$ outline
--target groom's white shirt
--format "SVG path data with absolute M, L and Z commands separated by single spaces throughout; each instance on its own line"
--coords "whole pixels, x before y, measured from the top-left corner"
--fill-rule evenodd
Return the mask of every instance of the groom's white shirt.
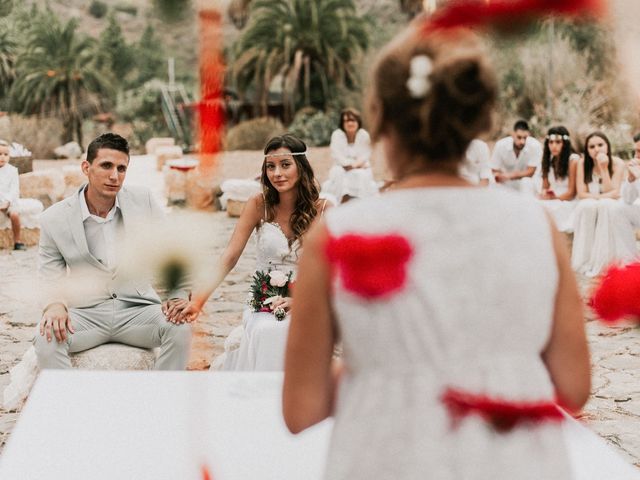
M 81 208 L 83 224 L 87 241 L 88 248 L 91 254 L 101 263 L 112 269 L 116 267 L 116 253 L 117 231 L 121 224 L 121 216 L 118 198 L 116 197 L 115 204 L 104 218 L 90 213 L 86 200 L 85 194 L 86 188 L 80 190 L 78 194 Z
M 72 307 L 88 307 L 97 305 L 109 299 L 116 298 L 136 304 L 145 304 L 162 303 L 152 286 L 149 279 L 132 280 L 124 281 L 118 278 L 118 270 L 110 268 L 99 261 L 91 250 L 85 230 L 80 198 L 84 185 L 80 190 L 64 200 L 53 205 L 42 213 L 40 220 L 41 226 L 38 269 L 42 284 L 42 294 L 41 301 L 43 306 L 55 302 L 63 302 Z M 142 222 L 151 222 L 162 218 L 163 212 L 153 198 L 150 191 L 143 187 L 123 187 L 117 195 L 119 213 L 124 230 L 129 225 L 138 225 Z M 181 289 L 169 293 L 168 298 L 188 298 L 188 291 Z

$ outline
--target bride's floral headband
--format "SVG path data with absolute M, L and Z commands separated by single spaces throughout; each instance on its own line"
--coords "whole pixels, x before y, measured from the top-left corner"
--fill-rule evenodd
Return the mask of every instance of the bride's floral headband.
M 558 134 L 549 134 L 551 135 L 547 135 L 546 138 L 548 140 L 569 140 L 570 138 L 570 136 L 565 134 L 564 135 Z
M 306 150 L 302 152 L 284 152 L 274 153 L 264 154 L 265 158 L 269 157 L 284 156 L 290 156 L 288 155 L 295 156 L 305 155 L 307 154 L 307 150 Z
M 426 55 L 416 55 L 411 59 L 410 66 L 410 75 L 406 84 L 408 90 L 411 97 L 417 99 L 424 98 L 428 92 L 431 86 L 431 84 L 428 78 L 432 70 L 432 60 Z

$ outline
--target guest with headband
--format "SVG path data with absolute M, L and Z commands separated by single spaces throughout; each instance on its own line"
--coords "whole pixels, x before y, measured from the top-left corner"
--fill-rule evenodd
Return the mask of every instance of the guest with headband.
M 176 322 L 193 321 L 201 311 L 206 301 L 234 267 L 242 254 L 251 234 L 255 232 L 257 247 L 257 275 L 267 275 L 266 280 L 279 285 L 294 279 L 298 260 L 303 244 L 303 237 L 315 218 L 322 215 L 328 206 L 326 200 L 320 200 L 317 184 L 307 156 L 307 148 L 304 142 L 290 133 L 270 139 L 265 148 L 261 177 L 263 192 L 249 199 L 237 223 L 228 245 L 222 254 L 210 282 L 194 295 L 190 304 L 182 313 L 170 317 Z M 289 296 L 272 299 L 265 308 L 246 308 L 243 315 L 243 327 L 233 333 L 241 338 L 239 348 L 231 350 L 232 342 L 226 342 L 228 347 L 223 360 L 215 362 L 225 370 L 282 370 L 289 323 L 288 313 L 293 302 Z M 264 291 L 268 290 L 268 285 L 263 285 Z
M 563 126 L 554 126 L 549 129 L 545 139 L 542 160 L 542 189 L 539 195 L 544 205 L 554 218 L 557 227 L 561 232 L 572 233 L 574 220 L 573 215 L 576 204 L 576 173 L 580 156 L 573 151 L 569 131 Z

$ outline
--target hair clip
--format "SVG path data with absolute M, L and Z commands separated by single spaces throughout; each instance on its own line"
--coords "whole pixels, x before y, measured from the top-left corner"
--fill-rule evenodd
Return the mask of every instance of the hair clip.
M 411 59 L 410 66 L 410 75 L 407 81 L 406 85 L 409 91 L 410 96 L 414 98 L 424 98 L 430 89 L 431 84 L 428 78 L 432 70 L 432 60 L 426 55 L 416 55 Z
M 265 154 L 265 159 L 266 157 L 285 156 L 290 156 L 288 155 L 295 156 L 305 155 L 307 154 L 307 150 L 306 150 L 302 152 L 287 152 L 273 153 Z

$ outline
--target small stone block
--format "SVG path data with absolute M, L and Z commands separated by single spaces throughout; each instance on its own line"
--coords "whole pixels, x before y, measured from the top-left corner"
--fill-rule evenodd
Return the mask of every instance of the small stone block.
M 169 160 L 182 158 L 183 155 L 182 148 L 178 146 L 161 146 L 156 148 L 157 170 L 161 171 L 166 162 Z
M 27 197 L 38 199 L 42 202 L 45 208 L 62 199 L 66 190 L 64 174 L 60 171 L 55 169 L 42 170 L 27 173 L 19 176 L 20 190 L 20 197 L 26 198 Z
M 175 146 L 175 140 L 170 137 L 155 137 L 148 140 L 145 144 L 145 150 L 148 155 L 155 155 L 157 147 L 166 146 Z
M 239 217 L 244 209 L 246 202 L 229 199 L 227 202 L 227 213 L 229 217 Z
M 91 349 L 76 353 L 70 355 L 71 363 L 74 368 L 90 370 L 152 370 L 156 359 L 155 349 L 145 349 L 117 343 L 107 343 Z
M 33 246 L 38 244 L 40 235 L 40 228 L 21 228 L 21 242 L 28 246 Z M 13 249 L 14 243 L 12 230 L 9 228 L 0 229 L 0 249 Z

